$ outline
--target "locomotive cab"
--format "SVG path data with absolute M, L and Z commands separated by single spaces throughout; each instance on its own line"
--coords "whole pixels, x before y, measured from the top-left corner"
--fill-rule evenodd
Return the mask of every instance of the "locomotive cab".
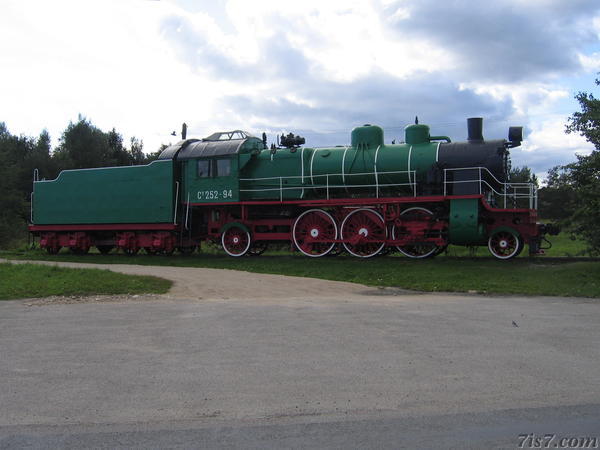
M 201 140 L 191 139 L 182 141 L 164 150 L 158 159 L 174 159 L 181 173 L 182 193 L 181 202 L 191 204 L 236 202 L 240 200 L 239 171 L 249 161 L 253 154 L 262 150 L 264 146 L 262 140 L 241 130 L 215 133 Z

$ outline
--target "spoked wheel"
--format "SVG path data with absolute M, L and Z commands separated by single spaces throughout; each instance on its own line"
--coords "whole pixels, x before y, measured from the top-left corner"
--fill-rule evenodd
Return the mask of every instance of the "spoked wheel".
M 294 224 L 292 234 L 294 243 L 299 250 L 304 254 L 311 257 L 320 257 L 325 255 L 332 251 L 336 244 L 334 242 L 337 238 L 337 228 L 334 218 L 328 213 L 319 209 L 312 209 L 304 212 L 297 218 Z
M 249 232 L 238 226 L 234 225 L 226 230 L 222 235 L 221 238 L 222 247 L 228 255 L 235 257 L 244 256 L 248 251 L 251 244 L 251 240 Z
M 254 242 L 253 242 L 249 250 L 248 251 L 248 255 L 251 256 L 259 256 L 266 251 L 268 247 L 268 243 L 265 241 L 256 241 Z
M 96 246 L 99 252 L 104 255 L 110 253 L 114 248 L 114 246 L 110 245 L 98 245 Z
M 367 208 L 362 208 L 353 211 L 346 216 L 341 226 L 341 237 L 344 241 L 343 244 L 345 249 L 354 256 L 364 258 L 372 257 L 380 253 L 385 246 L 385 241 L 387 237 L 387 232 L 384 221 L 381 215 L 374 210 Z
M 443 251 L 446 247 L 439 247 L 434 244 L 428 243 L 419 243 L 397 246 L 396 247 L 402 254 L 408 257 L 417 259 L 435 256 Z M 428 209 L 421 207 L 413 207 L 402 212 L 401 215 L 410 215 L 417 218 L 422 217 L 425 221 L 429 215 L 429 217 L 433 217 L 433 213 Z M 392 239 L 395 240 L 409 233 L 408 231 L 398 229 L 395 224 L 392 228 Z
M 493 256 L 499 259 L 509 259 L 517 256 L 522 248 L 520 236 L 514 232 L 507 230 L 493 232 L 488 241 L 488 248 Z

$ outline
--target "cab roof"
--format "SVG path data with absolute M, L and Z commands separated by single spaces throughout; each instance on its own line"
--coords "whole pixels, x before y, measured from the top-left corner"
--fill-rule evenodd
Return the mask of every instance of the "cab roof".
M 179 161 L 204 157 L 223 156 L 238 154 L 246 142 L 258 143 L 262 144 L 262 140 L 242 130 L 235 130 L 231 131 L 214 133 L 203 139 L 189 139 L 181 141 L 164 149 L 158 159 L 161 160 L 174 159 Z

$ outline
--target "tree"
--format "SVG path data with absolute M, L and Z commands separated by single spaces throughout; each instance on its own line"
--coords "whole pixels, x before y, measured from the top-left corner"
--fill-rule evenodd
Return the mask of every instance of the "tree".
M 540 185 L 539 184 L 537 176 L 533 173 L 529 167 L 525 166 L 519 167 L 511 168 L 509 175 L 509 183 L 532 183 L 536 186 Z
M 136 164 L 137 165 L 146 163 L 146 157 L 143 151 L 143 142 L 134 137 L 131 137 L 130 141 L 129 156 L 131 160 L 132 164 Z
M 0 248 L 7 248 L 23 232 L 25 223 L 24 218 L 26 210 L 26 206 L 23 192 L 19 191 L 18 187 L 20 175 L 22 171 L 19 166 L 19 162 L 25 149 L 31 142 L 27 138 L 14 136 L 9 132 L 4 123 L 0 122 L 0 235 Z
M 70 122 L 61 137 L 59 146 L 53 155 L 61 169 L 74 169 L 107 166 L 111 165 L 108 161 L 111 159 L 109 154 L 110 150 L 108 140 L 106 134 L 96 127 L 88 120 L 84 117 L 80 115 L 76 123 Z
M 566 169 L 562 166 L 556 166 L 549 170 L 545 186 L 538 190 L 538 210 L 540 217 L 558 221 L 564 225 L 567 225 L 568 220 L 575 214 L 575 201 L 576 197 L 575 192 L 570 182 Z
M 577 132 L 586 138 L 595 148 L 590 155 L 577 155 L 577 161 L 561 167 L 556 173 L 557 181 L 564 189 L 572 189 L 573 215 L 568 221 L 573 231 L 581 236 L 587 241 L 590 252 L 596 254 L 600 253 L 600 100 L 595 98 L 591 93 L 580 92 L 575 96 L 581 107 L 581 112 L 575 112 L 568 120 L 566 127 L 566 133 Z M 596 79 L 595 84 L 600 86 L 600 80 Z
M 578 155 L 576 162 L 564 166 L 565 178 L 568 184 L 573 191 L 573 196 L 574 212 L 571 218 L 567 222 L 575 233 L 579 235 L 585 239 L 591 253 L 600 254 L 600 151 L 596 150 L 589 155 Z
M 575 112 L 572 116 L 568 118 L 568 122 L 566 126 L 566 133 L 578 133 L 586 138 L 586 140 L 593 144 L 596 150 L 600 150 L 600 100 L 595 98 L 591 93 L 580 92 L 574 97 L 579 103 L 581 108 L 581 112 Z M 596 79 L 595 84 L 600 86 L 600 79 Z

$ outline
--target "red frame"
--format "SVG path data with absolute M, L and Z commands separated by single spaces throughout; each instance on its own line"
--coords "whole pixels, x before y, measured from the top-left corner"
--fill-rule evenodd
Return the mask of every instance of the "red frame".
M 93 245 L 112 245 L 132 254 L 145 247 L 152 252 L 170 252 L 177 246 L 194 247 L 206 238 L 218 242 L 224 226 L 232 222 L 240 223 L 250 230 L 253 241 L 293 241 L 292 228 L 296 217 L 275 217 L 250 219 L 250 212 L 254 206 L 294 206 L 300 208 L 329 208 L 339 226 L 350 208 L 375 207 L 381 212 L 388 231 L 385 243 L 391 246 L 402 246 L 415 242 L 415 236 L 422 236 L 419 242 L 426 241 L 441 247 L 448 243 L 444 234 L 448 227 L 448 221 L 410 220 L 402 219 L 399 214 L 403 205 L 410 204 L 432 205 L 445 203 L 455 199 L 479 199 L 485 209 L 486 229 L 488 234 L 500 227 L 509 227 L 518 232 L 526 242 L 539 237 L 539 228 L 536 222 L 537 214 L 535 210 L 521 208 L 509 209 L 493 208 L 486 201 L 483 195 L 478 195 L 444 196 L 363 198 L 353 199 L 348 198 L 280 201 L 260 201 L 205 203 L 182 203 L 183 206 L 207 208 L 208 230 L 204 235 L 184 238 L 184 231 L 181 224 L 165 223 L 30 225 L 28 230 L 40 236 L 41 246 L 52 250 L 68 247 L 76 251 L 85 252 Z M 402 226 L 410 232 L 404 239 L 392 239 L 389 232 L 393 225 Z M 102 232 L 112 232 L 112 238 L 107 240 Z M 273 231 L 278 227 L 287 227 L 289 231 Z M 256 231 L 264 226 L 270 231 Z M 343 243 L 343 239 L 339 238 L 333 242 Z

